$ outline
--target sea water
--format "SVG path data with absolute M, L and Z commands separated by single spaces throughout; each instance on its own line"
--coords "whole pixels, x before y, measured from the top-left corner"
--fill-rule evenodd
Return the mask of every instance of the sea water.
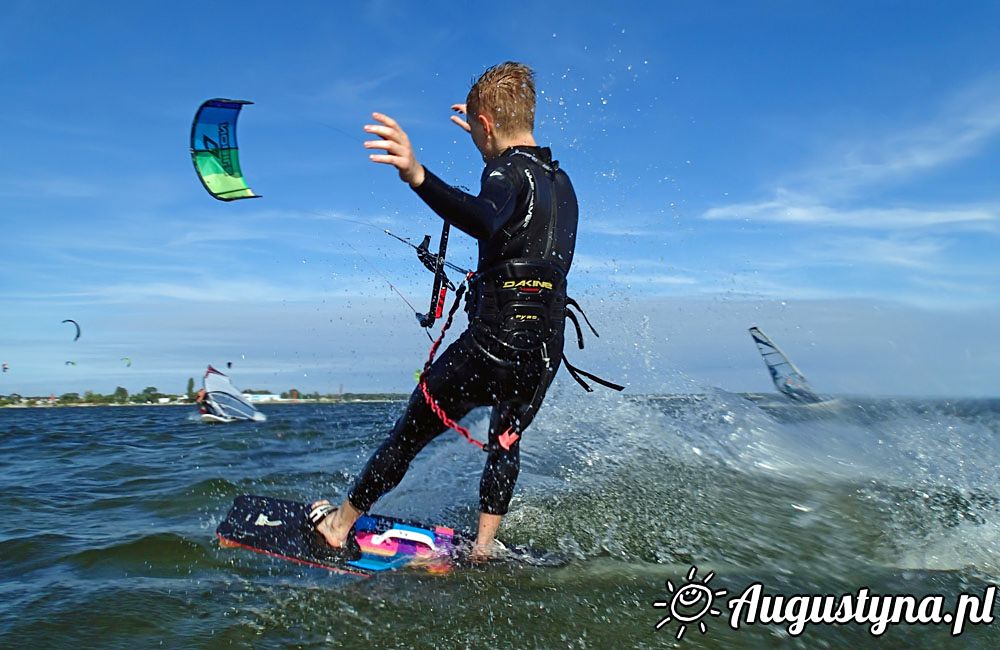
M 980 621 L 953 638 L 950 624 L 887 624 L 876 637 L 871 624 L 851 620 L 835 625 L 731 622 L 728 601 L 754 591 L 772 596 L 908 595 L 916 599 L 937 595 L 949 609 L 965 594 L 981 598 L 1000 575 L 1000 401 L 843 399 L 828 407 L 799 407 L 773 398 L 765 403 L 725 392 L 680 396 L 584 396 L 558 391 L 523 438 L 521 477 L 502 538 L 564 553 L 571 561 L 561 569 L 488 564 L 437 576 L 410 570 L 362 580 L 218 545 L 213 532 L 235 496 L 247 492 L 295 499 L 340 498 L 403 409 L 403 402 L 264 406 L 267 423 L 203 425 L 184 407 L 0 409 L 0 647 L 76 648 L 363 647 L 386 648 L 870 647 L 1000 647 L 1000 625 Z M 475 526 L 483 453 L 448 431 L 421 452 L 401 486 L 377 504 L 374 511 L 470 529 Z M 699 584 L 711 607 L 674 599 L 679 590 Z M 488 415 L 480 410 L 464 420 L 482 438 Z

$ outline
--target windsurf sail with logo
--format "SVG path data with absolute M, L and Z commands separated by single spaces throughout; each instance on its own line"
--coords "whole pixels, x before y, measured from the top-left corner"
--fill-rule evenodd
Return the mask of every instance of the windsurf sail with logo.
M 822 398 L 816 394 L 800 371 L 772 340 L 757 327 L 751 327 L 749 331 L 768 369 L 775 387 L 787 397 L 795 401 L 808 404 L 821 402 Z
M 243 175 L 240 163 L 236 135 L 236 123 L 242 107 L 254 103 L 248 101 L 216 98 L 205 101 L 196 112 L 191 129 L 191 153 L 195 169 L 204 187 L 214 198 L 225 201 L 259 197 L 249 187 Z
M 228 422 L 240 420 L 244 420 L 261 422 L 266 420 L 266 416 L 258 411 L 231 382 L 228 376 L 209 365 L 204 377 L 203 382 L 205 393 L 203 404 L 207 412 L 202 415 L 217 421 Z

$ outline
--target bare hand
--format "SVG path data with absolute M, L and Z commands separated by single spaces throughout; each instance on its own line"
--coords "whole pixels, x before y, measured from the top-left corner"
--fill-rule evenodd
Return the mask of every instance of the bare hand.
M 451 121 L 459 126 L 468 133 L 472 130 L 466 120 L 456 115 L 450 117 Z M 451 109 L 462 115 L 467 115 L 467 105 L 463 103 L 464 104 L 452 104 Z
M 365 141 L 364 146 L 368 149 L 380 149 L 385 150 L 386 154 L 370 154 L 369 158 L 374 162 L 391 165 L 398 169 L 400 178 L 413 187 L 417 187 L 423 183 L 425 176 L 423 167 L 415 158 L 412 146 L 407 135 L 397 122 L 387 115 L 375 112 L 371 117 L 381 124 L 369 124 L 364 126 L 365 131 L 381 137 L 381 140 Z

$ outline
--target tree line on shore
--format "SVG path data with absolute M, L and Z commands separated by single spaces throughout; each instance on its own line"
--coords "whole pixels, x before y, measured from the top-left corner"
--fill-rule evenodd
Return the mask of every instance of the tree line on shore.
M 82 395 L 77 392 L 70 392 L 59 395 L 25 397 L 15 394 L 0 397 L 0 406 L 4 406 L 42 403 L 67 406 L 84 404 L 97 405 L 152 404 L 167 402 L 193 402 L 195 398 L 194 379 L 189 377 L 186 393 L 178 395 L 160 392 L 156 387 L 150 386 L 137 393 L 130 393 L 126 388 L 119 386 L 111 394 L 102 394 L 92 391 L 85 391 Z M 348 393 L 322 394 L 318 392 L 303 393 L 293 388 L 278 395 L 283 400 L 328 401 L 381 400 L 403 399 L 405 395 L 390 393 Z M 272 395 L 272 391 L 248 389 L 242 393 L 253 395 Z

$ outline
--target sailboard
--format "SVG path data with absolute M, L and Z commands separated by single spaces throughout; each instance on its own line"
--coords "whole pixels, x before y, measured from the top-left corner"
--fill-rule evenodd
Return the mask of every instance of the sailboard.
M 203 379 L 203 387 L 205 391 L 205 395 L 201 417 L 202 421 L 224 423 L 238 421 L 249 421 L 262 422 L 266 420 L 266 416 L 255 408 L 231 382 L 228 376 L 209 365 Z
M 239 547 L 274 557 L 343 574 L 368 576 L 406 568 L 422 570 L 431 573 L 446 573 L 463 564 L 473 543 L 471 535 L 447 526 L 426 524 L 383 515 L 365 514 L 358 519 L 352 531 L 358 546 L 353 552 L 331 549 L 314 530 L 307 518 L 309 507 L 306 503 L 255 495 L 237 496 L 227 516 L 218 526 L 216 534 L 223 548 Z M 520 546 L 504 548 L 500 560 L 535 566 L 563 566 L 567 560 L 561 555 Z
M 815 393 L 802 373 L 771 339 L 754 325 L 749 331 L 766 365 L 777 390 L 790 399 L 803 404 L 816 404 L 824 401 Z

